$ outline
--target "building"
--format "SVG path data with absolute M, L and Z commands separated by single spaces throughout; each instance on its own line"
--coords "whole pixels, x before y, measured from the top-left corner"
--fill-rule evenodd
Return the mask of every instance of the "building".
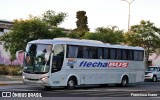
M 5 50 L 3 46 L 5 42 L 6 41 L 0 41 L 0 64 L 3 64 L 7 65 L 11 64 L 10 57 L 10 56 L 9 52 L 5 51 Z M 0 20 L 0 36 L 4 35 L 5 34 L 10 31 L 11 31 L 11 27 L 13 26 L 13 22 L 12 21 Z M 15 61 L 14 60 L 12 64 L 16 64 L 16 65 L 20 63 L 16 60 Z
M 0 20 L 0 36 L 1 36 L 5 33 L 10 31 L 11 27 L 13 26 L 13 22 L 10 21 Z
M 155 53 L 153 53 L 153 54 L 149 56 L 149 66 L 160 66 L 160 55 L 159 55 Z

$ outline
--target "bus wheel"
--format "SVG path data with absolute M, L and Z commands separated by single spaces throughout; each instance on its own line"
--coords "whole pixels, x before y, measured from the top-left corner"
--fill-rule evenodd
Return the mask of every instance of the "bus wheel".
M 123 77 L 121 81 L 121 86 L 124 86 L 122 87 L 127 86 L 128 82 L 128 78 L 127 77 Z
M 74 89 L 76 84 L 76 83 L 75 79 L 71 77 L 71 79 L 70 77 L 67 83 L 67 88 L 70 89 Z
M 50 90 L 53 88 L 49 86 L 45 86 L 44 85 L 45 89 Z
M 156 75 L 154 75 L 152 80 L 153 82 L 157 82 L 157 78 Z

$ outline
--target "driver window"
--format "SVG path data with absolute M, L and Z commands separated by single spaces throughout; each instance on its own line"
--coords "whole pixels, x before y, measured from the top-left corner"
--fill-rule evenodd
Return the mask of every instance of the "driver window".
M 61 44 L 56 45 L 54 46 L 54 50 L 52 62 L 52 72 L 60 71 L 62 67 L 63 63 L 64 55 L 64 46 Z

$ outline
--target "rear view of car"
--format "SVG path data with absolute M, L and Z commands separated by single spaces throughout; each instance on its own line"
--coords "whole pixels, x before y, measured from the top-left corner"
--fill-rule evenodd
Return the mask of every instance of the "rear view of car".
M 154 82 L 158 81 L 160 78 L 160 66 L 150 66 L 146 69 L 145 74 L 145 80 L 150 80 Z

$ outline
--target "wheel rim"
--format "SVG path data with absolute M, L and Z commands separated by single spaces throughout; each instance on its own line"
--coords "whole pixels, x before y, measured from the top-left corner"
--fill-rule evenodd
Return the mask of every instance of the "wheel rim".
M 123 79 L 122 80 L 122 84 L 121 82 L 122 86 L 126 86 L 127 82 L 127 79 L 125 78 Z
M 72 87 L 74 87 L 74 81 L 72 80 L 69 81 L 69 86 Z
M 127 82 L 126 83 L 126 79 L 125 78 L 122 82 L 123 86 L 125 86 Z
M 156 81 L 156 77 L 154 75 L 153 79 L 154 83 Z

